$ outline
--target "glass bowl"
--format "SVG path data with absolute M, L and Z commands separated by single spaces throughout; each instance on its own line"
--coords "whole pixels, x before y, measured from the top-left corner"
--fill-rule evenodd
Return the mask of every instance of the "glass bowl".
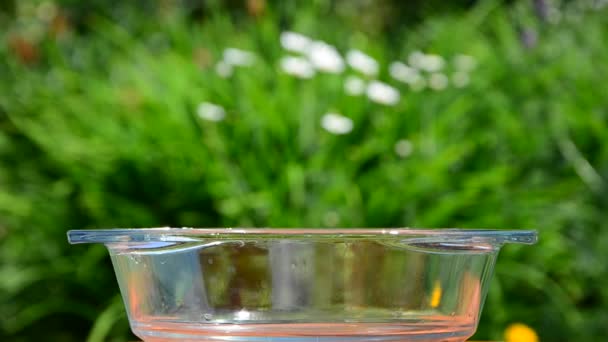
M 511 230 L 411 229 L 229 229 L 153 228 L 142 229 L 75 230 L 67 232 L 70 243 L 103 243 L 108 247 L 133 333 L 147 342 L 178 341 L 302 342 L 307 341 L 333 342 L 338 341 L 430 341 L 463 342 L 475 332 L 498 252 L 504 243 L 536 243 L 536 231 Z

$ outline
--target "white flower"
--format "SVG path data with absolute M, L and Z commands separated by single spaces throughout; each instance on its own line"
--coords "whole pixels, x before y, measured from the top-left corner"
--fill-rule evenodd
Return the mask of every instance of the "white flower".
M 413 145 L 409 140 L 405 139 L 398 140 L 394 147 L 395 153 L 400 157 L 404 158 L 410 156 L 413 151 Z
M 249 66 L 253 64 L 255 59 L 255 55 L 251 52 L 235 48 L 226 48 L 223 53 L 223 60 L 228 64 L 232 66 Z
M 430 88 L 434 90 L 441 90 L 445 89 L 448 85 L 448 78 L 445 74 L 439 73 L 434 73 L 430 75 L 428 83 Z
M 425 59 L 425 54 L 419 51 L 413 51 L 408 57 L 408 64 L 415 68 L 420 68 L 420 67 L 423 63 L 424 57 Z
M 308 54 L 309 59 L 313 66 L 318 70 L 330 73 L 341 73 L 344 69 L 344 62 L 342 58 L 338 52 L 336 48 L 324 42 L 320 41 L 314 41 L 311 45 Z
M 389 66 L 389 73 L 393 78 L 397 80 L 411 85 L 417 83 L 421 78 L 421 76 L 417 69 L 410 67 L 403 63 L 398 61 L 394 61 Z
M 315 71 L 311 63 L 306 59 L 301 57 L 287 56 L 281 59 L 280 62 L 281 69 L 286 73 L 295 77 L 308 79 L 314 76 Z
M 375 59 L 359 50 L 349 50 L 346 56 L 347 63 L 351 66 L 350 67 L 368 76 L 373 76 L 377 75 L 379 68 L 378 62 Z
M 445 60 L 440 56 L 439 55 L 427 54 L 422 58 L 419 65 L 418 66 L 419 68 L 428 72 L 436 72 L 440 70 L 444 67 L 445 63 Z
M 393 105 L 397 104 L 400 99 L 400 95 L 399 91 L 395 88 L 389 85 L 379 81 L 373 81 L 368 84 L 367 90 L 367 95 L 369 99 L 375 102 L 382 104 L 389 105 Z
M 455 68 L 460 71 L 470 71 L 474 69 L 476 67 L 477 63 L 474 57 L 468 55 L 460 54 L 455 56 L 454 55 L 453 61 Z
M 202 119 L 209 121 L 217 122 L 223 120 L 226 114 L 224 108 L 218 105 L 211 103 L 207 102 L 203 102 L 198 105 L 197 110 L 197 115 Z
M 321 120 L 321 125 L 324 129 L 330 133 L 340 135 L 346 134 L 352 131 L 353 127 L 353 121 L 349 118 L 336 113 L 330 113 L 324 114 Z
M 344 89 L 347 94 L 353 96 L 362 95 L 365 91 L 365 83 L 362 79 L 355 76 L 349 76 L 345 81 L 344 85 Z
M 304 54 L 308 52 L 312 41 L 310 38 L 299 33 L 287 31 L 281 33 L 280 38 L 280 42 L 282 47 L 287 50 L 294 52 L 300 53 L 304 53 Z
M 469 84 L 470 79 L 469 76 L 466 72 L 458 71 L 460 72 L 455 72 L 452 76 L 452 81 L 454 85 L 458 88 L 462 88 Z
M 425 54 L 419 51 L 415 51 L 410 54 L 408 58 L 408 62 L 412 67 L 423 70 L 429 72 L 436 72 L 442 69 L 445 64 L 445 60 L 441 56 L 433 54 Z
M 227 78 L 231 76 L 233 72 L 233 69 L 231 65 L 222 60 L 216 64 L 215 69 L 218 75 L 223 78 Z

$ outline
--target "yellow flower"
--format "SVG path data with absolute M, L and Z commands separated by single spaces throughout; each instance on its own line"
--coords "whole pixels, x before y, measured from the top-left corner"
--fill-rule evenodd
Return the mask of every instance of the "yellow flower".
M 442 290 L 441 286 L 439 282 L 436 282 L 433 289 L 430 299 L 429 303 L 432 308 L 436 308 L 440 305 L 441 301 L 442 294 Z
M 513 323 L 506 328 L 504 334 L 505 342 L 539 342 L 539 339 L 536 333 L 533 329 L 526 325 L 521 323 Z

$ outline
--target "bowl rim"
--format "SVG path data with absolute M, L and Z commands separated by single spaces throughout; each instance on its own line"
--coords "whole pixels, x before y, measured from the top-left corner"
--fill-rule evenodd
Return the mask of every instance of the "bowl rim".
M 472 229 L 450 228 L 293 228 L 219 228 L 160 227 L 156 228 L 125 228 L 70 230 L 66 233 L 70 244 L 89 243 L 130 243 L 153 242 L 193 242 L 205 239 L 269 239 L 305 239 L 342 238 L 346 239 L 367 238 L 390 239 L 423 239 L 427 241 L 465 241 L 478 242 L 482 241 L 500 244 L 509 243 L 534 244 L 538 239 L 538 234 L 536 230 L 502 229 Z

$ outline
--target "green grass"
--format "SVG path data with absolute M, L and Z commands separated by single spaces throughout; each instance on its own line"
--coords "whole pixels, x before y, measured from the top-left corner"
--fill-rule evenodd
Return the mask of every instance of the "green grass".
M 336 19 L 317 4 L 294 9 L 269 8 L 261 18 L 232 18 L 217 12 L 201 21 L 187 20 L 177 7 L 154 17 L 154 22 L 132 13 L 126 25 L 101 17 L 91 17 L 86 35 L 73 32 L 58 39 L 46 33 L 38 37 L 39 61 L 31 65 L 19 61 L 9 43 L 0 46 L 0 317 L 0 336 L 13 341 L 51 340 L 80 341 L 87 335 L 90 341 L 124 340 L 129 328 L 123 315 L 117 318 L 117 288 L 104 248 L 67 246 L 64 232 L 70 228 L 153 226 L 388 226 L 534 228 L 540 231 L 540 243 L 533 247 L 508 246 L 502 251 L 477 338 L 500 339 L 507 324 L 522 321 L 537 330 L 544 341 L 592 341 L 607 337 L 606 328 L 608 235 L 606 228 L 608 157 L 608 67 L 607 10 L 578 9 L 580 2 L 563 5 L 559 23 L 542 22 L 534 16 L 526 1 L 507 6 L 482 1 L 470 11 L 432 17 L 389 36 L 359 32 L 352 23 Z M 356 47 L 374 56 L 381 64 L 379 79 L 401 90 L 401 102 L 391 107 L 344 94 L 343 83 L 352 70 L 336 75 L 319 73 L 309 81 L 295 78 L 280 71 L 279 16 L 288 16 L 291 29 L 335 45 L 342 54 Z M 388 76 L 388 63 L 403 60 L 415 49 L 442 55 L 448 60 L 461 52 L 477 58 L 468 87 L 415 92 Z M 213 67 L 226 47 L 239 47 L 256 53 L 254 66 L 237 68 L 231 78 L 218 77 Z M 321 116 L 331 110 L 353 119 L 354 130 L 346 135 L 331 135 L 320 126 Z M 225 121 L 202 121 L 195 112 L 199 102 L 217 103 L 226 109 Z M 521 28 L 536 30 L 539 40 L 533 48 L 525 48 L 520 39 Z M 402 159 L 393 148 L 403 138 L 412 142 L 413 153 Z M 22 23 L 5 32 L 5 41 L 25 30 Z

